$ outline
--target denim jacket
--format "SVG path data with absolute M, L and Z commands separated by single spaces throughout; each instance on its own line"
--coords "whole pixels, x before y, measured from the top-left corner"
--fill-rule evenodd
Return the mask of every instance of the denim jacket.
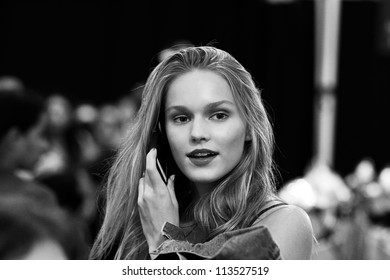
M 240 229 L 220 234 L 208 241 L 204 232 L 194 224 L 186 227 L 178 227 L 166 222 L 162 229 L 162 233 L 167 239 L 154 251 L 150 253 L 152 259 L 233 259 L 255 259 L 259 260 L 272 259 L 281 259 L 280 250 L 273 240 L 269 231 L 265 226 L 258 226 Z

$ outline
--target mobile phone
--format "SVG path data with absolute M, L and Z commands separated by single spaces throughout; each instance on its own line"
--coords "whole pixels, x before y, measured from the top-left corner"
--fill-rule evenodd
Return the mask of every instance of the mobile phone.
M 156 166 L 158 171 L 160 175 L 160 176 L 166 185 L 168 184 L 168 182 L 165 172 L 164 172 L 162 167 L 157 157 L 156 160 Z
M 157 148 L 156 166 L 161 178 L 164 182 L 166 185 L 168 182 L 168 176 L 171 175 L 170 172 L 171 171 L 170 164 L 171 160 L 170 159 L 170 153 L 169 149 L 167 152 L 166 147 L 169 147 L 166 142 L 165 137 L 164 138 L 161 131 L 154 130 L 152 133 L 149 146 L 149 150 L 153 148 Z

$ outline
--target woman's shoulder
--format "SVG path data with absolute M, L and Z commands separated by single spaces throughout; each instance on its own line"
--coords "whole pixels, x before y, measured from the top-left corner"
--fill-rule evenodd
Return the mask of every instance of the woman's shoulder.
M 310 259 L 313 241 L 313 231 L 309 216 L 304 210 L 296 206 L 284 204 L 277 207 L 274 207 L 268 211 L 263 215 L 260 216 L 254 224 L 255 226 L 260 225 L 266 226 L 269 230 L 274 240 L 281 250 L 282 256 L 285 259 Z

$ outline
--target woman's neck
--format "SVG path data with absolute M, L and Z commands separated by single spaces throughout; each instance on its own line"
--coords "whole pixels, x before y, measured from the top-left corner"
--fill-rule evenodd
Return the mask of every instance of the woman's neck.
M 215 185 L 216 184 L 211 184 L 205 183 L 207 184 L 201 183 L 194 183 L 194 187 L 196 192 L 196 199 L 198 199 L 206 194 L 210 192 L 214 189 Z
M 189 181 L 187 186 L 189 186 L 191 190 L 191 197 L 187 204 L 185 209 L 180 216 L 180 223 L 182 224 L 186 224 L 191 223 L 194 221 L 193 208 L 200 198 L 208 193 L 212 187 L 211 186 L 211 185 L 204 184 L 200 184 Z

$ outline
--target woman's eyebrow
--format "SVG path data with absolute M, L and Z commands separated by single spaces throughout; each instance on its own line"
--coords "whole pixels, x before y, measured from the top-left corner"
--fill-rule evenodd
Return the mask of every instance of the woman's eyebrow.
M 173 110 L 180 111 L 188 111 L 187 107 L 180 105 L 174 105 L 176 106 L 171 106 L 166 109 L 165 111 L 166 113 Z
M 206 111 L 210 111 L 216 108 L 221 105 L 226 104 L 235 106 L 234 105 L 234 103 L 228 100 L 220 100 L 222 101 L 213 102 L 206 105 L 205 108 Z M 186 111 L 189 109 L 185 106 L 179 105 L 175 105 L 167 108 L 166 111 L 167 112 L 171 110 Z
M 234 103 L 228 100 L 221 100 L 221 101 L 210 103 L 208 105 L 207 104 L 205 108 L 208 112 L 209 111 L 216 109 L 219 106 L 224 104 L 233 105 L 234 107 Z

